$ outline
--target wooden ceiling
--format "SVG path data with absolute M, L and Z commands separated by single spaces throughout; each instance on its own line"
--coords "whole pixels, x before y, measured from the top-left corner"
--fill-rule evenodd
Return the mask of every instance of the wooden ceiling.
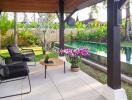
M 0 0 L 0 10 L 8 12 L 45 12 L 49 13 L 47 12 L 53 13 L 57 12 L 59 9 L 59 0 Z M 76 9 L 81 9 L 92 5 L 100 2 L 104 0 L 64 0 L 65 13 L 66 12 L 71 12 L 75 10 Z

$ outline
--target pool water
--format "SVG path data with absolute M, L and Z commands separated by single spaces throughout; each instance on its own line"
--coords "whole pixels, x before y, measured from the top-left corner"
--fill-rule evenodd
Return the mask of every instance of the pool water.
M 75 48 L 83 47 L 88 48 L 90 53 L 92 53 L 103 56 L 107 57 L 107 45 L 105 44 L 92 42 L 82 41 L 76 41 L 72 42 L 66 42 L 65 45 Z M 131 59 L 132 52 L 132 47 L 121 47 L 121 61 L 124 62 L 131 64 L 132 64 L 132 57 Z

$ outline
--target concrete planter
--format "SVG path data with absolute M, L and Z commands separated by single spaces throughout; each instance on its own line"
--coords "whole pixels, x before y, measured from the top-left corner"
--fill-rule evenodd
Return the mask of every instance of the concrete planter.
M 71 71 L 73 72 L 77 72 L 81 69 L 79 67 L 75 68 L 77 67 L 71 67 Z

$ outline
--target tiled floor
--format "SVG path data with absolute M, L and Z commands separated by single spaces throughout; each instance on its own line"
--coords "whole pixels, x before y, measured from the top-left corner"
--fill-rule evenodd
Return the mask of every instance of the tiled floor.
M 36 65 L 38 66 L 31 66 L 30 69 L 30 76 L 32 88 L 32 92 L 30 94 L 19 96 L 6 98 L 1 100 L 107 100 L 102 96 L 100 95 L 99 91 L 100 89 L 103 85 L 89 76 L 83 72 L 81 71 L 76 73 L 70 71 L 69 67 L 66 68 L 66 74 L 63 73 L 63 65 L 52 68 L 48 68 L 47 73 L 47 79 L 44 78 L 44 71 L 43 67 L 39 64 Z M 29 89 L 28 84 L 26 78 L 25 80 L 17 81 L 4 84 L 1 84 L 0 87 L 0 96 L 2 96 L 14 93 L 20 93 L 28 90 Z

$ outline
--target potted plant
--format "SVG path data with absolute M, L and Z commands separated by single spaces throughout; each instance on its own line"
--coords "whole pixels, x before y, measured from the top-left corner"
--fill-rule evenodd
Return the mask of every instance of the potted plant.
M 79 69 L 79 64 L 81 60 L 81 57 L 88 56 L 89 54 L 89 53 L 88 49 L 84 48 L 76 48 L 78 49 L 73 50 L 75 49 L 65 49 L 60 51 L 60 52 L 65 54 L 67 59 L 71 64 L 71 71 L 76 72 L 78 72 L 80 68 Z
M 44 61 L 46 63 L 48 63 L 49 57 L 46 53 Z

